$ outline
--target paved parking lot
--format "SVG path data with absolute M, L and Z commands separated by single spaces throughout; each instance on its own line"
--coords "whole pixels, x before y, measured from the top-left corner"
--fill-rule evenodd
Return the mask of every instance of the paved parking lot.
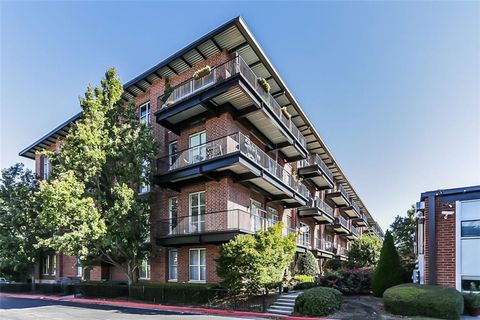
M 127 320 L 164 319 L 209 319 L 216 320 L 247 319 L 245 318 L 238 318 L 198 314 L 188 314 L 180 312 L 176 312 L 130 308 L 114 307 L 101 305 L 87 304 L 83 304 L 61 301 L 55 301 L 36 299 L 27 299 L 7 297 L 0 297 L 0 319 L 5 320 L 69 320 L 73 319 L 84 320 Z

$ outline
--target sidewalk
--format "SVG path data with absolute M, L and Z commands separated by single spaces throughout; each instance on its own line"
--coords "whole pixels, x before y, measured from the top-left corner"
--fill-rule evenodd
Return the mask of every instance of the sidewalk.
M 67 297 L 51 296 L 46 295 L 24 294 L 0 293 L 0 297 L 6 297 L 28 299 L 38 299 L 71 302 L 81 304 L 94 304 L 118 307 L 155 310 L 172 311 L 200 314 L 206 314 L 226 316 L 245 317 L 251 317 L 271 319 L 299 320 L 320 319 L 327 320 L 327 318 L 314 318 L 304 317 L 286 316 L 275 314 L 253 312 L 224 310 L 192 307 L 188 307 L 164 305 L 160 305 L 145 303 L 122 301 L 116 301 L 93 299 Z

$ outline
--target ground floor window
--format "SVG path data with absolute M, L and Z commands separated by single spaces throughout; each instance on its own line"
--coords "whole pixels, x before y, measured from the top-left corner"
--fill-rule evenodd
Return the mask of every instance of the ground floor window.
M 193 282 L 206 282 L 206 251 L 203 247 L 202 249 L 190 249 L 189 254 L 189 280 Z
M 177 281 L 178 265 L 178 251 L 174 249 L 170 249 L 172 250 L 169 250 L 169 257 L 168 261 L 169 265 L 169 281 Z
M 77 277 L 82 277 L 83 275 L 83 267 L 79 258 L 77 258 L 76 267 L 77 272 L 75 273 L 77 273 Z
M 150 279 L 150 264 L 149 260 L 145 259 L 144 259 L 139 267 L 139 278 L 142 279 Z
M 55 275 L 56 273 L 56 255 L 54 254 L 49 254 L 51 255 L 46 255 L 43 257 L 42 264 L 42 270 L 44 275 Z

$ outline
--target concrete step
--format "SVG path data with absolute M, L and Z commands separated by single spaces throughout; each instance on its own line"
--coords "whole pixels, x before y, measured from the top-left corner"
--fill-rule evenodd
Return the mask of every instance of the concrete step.
M 296 299 L 296 297 L 281 297 L 276 300 L 277 301 L 285 301 L 294 302 Z
M 274 310 L 270 309 L 267 309 L 267 313 L 279 314 L 284 315 L 291 315 L 292 313 L 292 311 L 287 311 L 272 309 Z
M 282 301 L 278 300 L 272 305 L 288 306 L 289 306 L 293 307 L 295 303 L 294 301 Z
M 281 306 L 275 304 L 270 306 L 270 309 L 278 310 L 293 311 L 293 306 Z

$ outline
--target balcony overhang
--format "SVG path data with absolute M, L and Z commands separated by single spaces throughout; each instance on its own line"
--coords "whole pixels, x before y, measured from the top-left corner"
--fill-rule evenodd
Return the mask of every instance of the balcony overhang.
M 227 155 L 206 160 L 174 170 L 170 170 L 164 173 L 155 175 L 155 183 L 162 187 L 178 190 L 182 187 L 198 182 L 216 180 L 229 175 L 234 181 L 245 185 L 258 191 L 272 201 L 276 201 L 281 203 L 288 207 L 293 207 L 304 206 L 307 202 L 307 198 L 297 192 L 281 181 L 269 172 L 265 170 L 252 159 L 239 152 L 235 152 Z
M 351 233 L 347 234 L 346 238 L 349 240 L 353 240 L 358 239 L 358 235 L 356 233 L 350 232 Z
M 326 199 L 327 199 L 331 201 L 338 207 L 346 207 L 350 205 L 350 201 L 342 192 L 338 191 L 334 192 L 325 194 Z
M 234 118 L 245 126 L 271 150 L 280 150 L 288 161 L 294 161 L 304 159 L 308 152 L 306 147 L 300 143 L 291 130 L 280 118 L 266 103 L 258 92 L 252 86 L 242 74 L 238 73 L 227 78 L 216 82 L 160 110 L 155 114 L 156 122 L 177 134 L 196 123 L 200 122 L 212 117 L 218 116 L 226 112 L 230 112 Z
M 304 179 L 310 180 L 314 184 L 318 190 L 332 189 L 334 187 L 334 183 L 323 170 L 319 165 L 315 164 L 309 166 L 298 168 L 298 175 Z
M 351 219 L 360 218 L 361 218 L 361 214 L 359 211 L 358 207 L 351 205 L 349 205 L 349 206 L 341 208 L 341 211 L 347 216 Z
M 357 227 L 366 227 L 368 224 L 364 217 L 365 216 L 360 216 L 360 217 L 352 219 L 353 224 Z
M 161 237 L 156 237 L 156 244 L 160 246 L 164 246 L 173 247 L 187 245 L 203 244 L 216 243 L 222 243 L 227 242 L 234 238 L 237 234 L 244 234 L 251 233 L 244 230 L 235 230 L 231 231 L 225 231 L 202 233 L 197 234 L 179 235 L 173 235 Z
M 341 236 L 345 236 L 349 234 L 350 234 L 350 230 L 345 226 L 339 223 L 335 222 L 333 225 L 333 229 L 335 233 Z
M 322 209 L 315 207 L 301 207 L 297 209 L 298 214 L 300 218 L 310 218 L 314 219 L 317 224 L 329 224 L 333 222 L 334 218 Z
M 324 249 L 316 248 L 317 249 L 313 251 L 313 255 L 314 254 L 316 258 L 333 258 L 334 256 L 334 255 L 333 251 L 329 251 Z

